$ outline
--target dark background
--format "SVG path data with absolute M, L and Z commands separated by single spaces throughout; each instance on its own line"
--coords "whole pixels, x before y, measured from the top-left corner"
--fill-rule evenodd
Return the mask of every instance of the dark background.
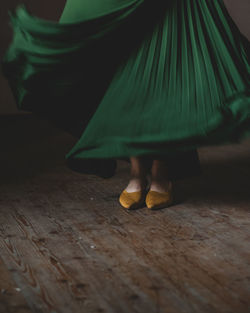
M 66 0 L 1 0 L 0 7 L 0 57 L 1 59 L 11 39 L 11 30 L 8 24 L 8 10 L 15 8 L 18 4 L 22 3 L 26 4 L 32 13 L 40 17 L 52 20 L 58 20 L 61 14 L 65 4 Z M 250 39 L 250 0 L 224 0 L 225 3 L 231 15 L 242 32 Z M 0 114 L 10 114 L 18 112 L 15 105 L 14 101 L 6 81 L 0 73 Z
M 32 13 L 40 17 L 53 20 L 58 20 L 61 14 L 65 4 L 66 0 L 0 0 L 0 59 L 3 55 L 11 40 L 11 29 L 9 26 L 9 22 L 8 10 L 13 9 L 19 4 L 24 3 Z M 7 83 L 0 72 L 0 114 L 9 114 L 18 112 L 15 105 L 13 98 Z

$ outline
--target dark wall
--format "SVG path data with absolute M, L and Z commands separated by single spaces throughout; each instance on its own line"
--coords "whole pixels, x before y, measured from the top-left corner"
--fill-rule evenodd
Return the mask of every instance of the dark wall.
M 250 0 L 224 0 L 225 3 L 231 15 L 238 26 L 242 32 L 250 41 Z
M 0 0 L 0 57 L 1 59 L 11 39 L 11 30 L 8 24 L 8 10 L 16 7 L 20 3 L 25 3 L 32 13 L 40 17 L 53 20 L 58 20 L 64 7 L 66 0 Z M 224 0 L 227 7 L 231 15 L 242 32 L 250 39 L 250 0 Z M 13 113 L 18 113 L 15 104 L 7 83 L 4 78 L 0 74 L 0 114 Z

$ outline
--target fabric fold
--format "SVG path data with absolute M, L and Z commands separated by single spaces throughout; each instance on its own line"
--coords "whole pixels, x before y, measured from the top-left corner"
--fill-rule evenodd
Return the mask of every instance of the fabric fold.
M 32 16 L 23 5 L 11 15 L 14 37 L 3 61 L 3 72 L 8 79 L 19 109 L 29 111 L 51 119 L 60 127 L 78 137 L 78 141 L 66 156 L 68 162 L 83 160 L 88 168 L 111 167 L 114 174 L 115 167 L 114 160 L 118 158 L 125 159 L 132 155 L 159 156 L 170 160 L 184 153 L 192 153 L 201 146 L 238 142 L 250 136 L 250 97 L 249 93 L 250 67 L 250 43 L 240 32 L 229 15 L 222 0 L 175 0 L 154 2 L 150 0 L 107 0 L 99 2 L 68 0 L 59 23 L 47 21 Z

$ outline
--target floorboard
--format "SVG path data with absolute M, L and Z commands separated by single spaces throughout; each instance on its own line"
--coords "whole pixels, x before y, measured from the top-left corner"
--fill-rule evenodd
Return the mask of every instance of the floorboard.
M 250 313 L 250 139 L 239 144 L 200 148 L 199 153 L 203 171 L 202 176 L 179 180 L 174 183 L 175 205 L 155 212 L 145 208 L 130 212 L 124 211 L 118 202 L 119 193 L 126 185 L 129 175 L 128 162 L 119 161 L 116 175 L 109 179 L 76 173 L 66 167 L 64 157 L 76 140 L 69 135 L 57 129 L 46 121 L 27 114 L 27 116 L 2 116 L 0 137 L 2 145 L 1 157 L 0 198 L 0 313 L 56 312 L 65 313 L 73 312 L 142 313 Z

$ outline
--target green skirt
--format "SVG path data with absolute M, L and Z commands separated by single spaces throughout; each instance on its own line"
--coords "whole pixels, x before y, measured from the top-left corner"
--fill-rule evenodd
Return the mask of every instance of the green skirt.
M 16 12 L 11 14 L 11 19 L 14 30 L 14 37 L 3 61 L 3 71 L 9 81 L 19 108 L 52 118 L 58 125 L 78 136 L 78 141 L 65 157 L 69 160 L 86 160 L 86 169 L 102 167 L 115 159 L 126 159 L 130 156 L 143 156 L 174 159 L 178 156 L 195 152 L 200 146 L 234 143 L 238 143 L 250 135 L 250 94 L 249 90 L 250 70 L 250 43 L 240 32 L 229 15 L 222 0 L 186 0 L 164 1 L 142 0 L 68 0 L 59 23 L 42 20 L 31 15 L 24 6 L 19 7 Z

